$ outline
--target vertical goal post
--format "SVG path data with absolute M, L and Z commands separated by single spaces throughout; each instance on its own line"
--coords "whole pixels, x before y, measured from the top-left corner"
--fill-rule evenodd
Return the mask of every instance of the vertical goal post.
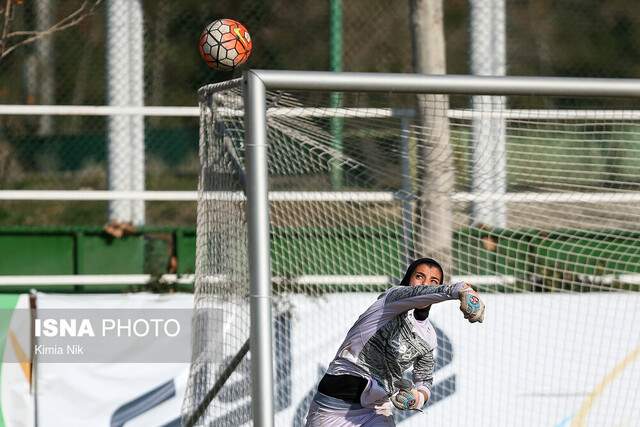
M 272 281 L 270 246 L 269 191 L 269 177 L 267 161 L 268 138 L 267 123 L 268 118 L 267 91 L 385 92 L 386 93 L 509 96 L 616 97 L 640 97 L 640 79 L 569 78 L 549 77 L 508 77 L 361 73 L 255 70 L 245 71 L 242 78 L 219 85 L 204 86 L 200 91 L 201 97 L 214 96 L 216 91 L 241 86 L 244 105 L 244 143 L 245 153 L 244 166 L 245 178 L 248 267 L 250 318 L 251 384 L 251 408 L 254 426 L 274 426 L 273 366 Z M 499 194 L 457 193 L 451 196 L 460 201 L 502 198 L 534 202 L 538 196 L 534 193 Z M 576 196 L 583 203 L 584 198 L 566 193 L 545 193 L 545 198 L 554 194 L 560 199 L 566 200 Z M 628 202 L 638 195 L 612 193 L 603 197 L 628 197 Z M 581 115 L 581 113 L 564 112 L 570 119 Z M 457 114 L 473 117 L 475 111 L 465 111 Z M 518 113 L 505 110 L 497 113 L 503 116 Z M 544 118 L 544 110 L 539 114 Z M 449 115 L 457 113 L 449 111 Z

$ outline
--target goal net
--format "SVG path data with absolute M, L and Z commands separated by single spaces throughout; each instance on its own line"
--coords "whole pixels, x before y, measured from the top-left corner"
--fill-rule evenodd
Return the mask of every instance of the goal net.
M 439 337 L 431 399 L 424 412 L 396 413 L 396 420 L 404 425 L 467 425 L 469 412 L 482 425 L 543 425 L 624 425 L 640 415 L 638 384 L 640 380 L 640 313 L 640 111 L 633 110 L 633 98 L 557 96 L 490 96 L 479 93 L 449 94 L 374 92 L 267 91 L 268 188 L 272 285 L 274 410 L 276 425 L 301 427 L 318 383 L 350 326 L 381 292 L 400 281 L 410 260 L 428 255 L 442 262 L 446 282 L 468 281 L 481 291 L 487 304 L 486 323 L 471 326 L 462 317 L 454 301 L 435 305 L 429 315 Z M 248 230 L 246 213 L 245 112 L 242 89 L 234 81 L 201 88 L 200 160 L 193 359 L 182 419 L 197 425 L 235 426 L 252 424 L 251 398 Z

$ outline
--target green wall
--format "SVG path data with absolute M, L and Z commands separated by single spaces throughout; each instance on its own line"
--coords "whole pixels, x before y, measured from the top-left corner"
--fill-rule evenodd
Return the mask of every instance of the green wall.
M 86 274 L 150 274 L 157 276 L 168 272 L 170 257 L 180 255 L 177 266 L 177 274 L 189 274 L 195 272 L 195 230 L 191 228 L 141 228 L 134 233 L 120 238 L 115 238 L 97 227 L 53 228 L 0 228 L 0 275 L 63 275 Z M 77 286 L 46 286 L 49 291 L 117 291 L 123 288 L 111 286 L 84 288 Z M 1 287 L 0 292 L 23 292 L 29 290 L 24 287 Z
M 459 230 L 454 234 L 453 275 L 507 275 L 516 277 L 517 283 L 506 288 L 490 288 L 503 291 L 526 290 L 533 291 L 606 289 L 585 281 L 585 277 L 640 273 L 640 232 L 613 230 L 492 230 L 469 228 Z M 194 228 L 142 228 L 122 238 L 114 238 L 99 228 L 0 228 L 0 275 L 143 274 L 151 274 L 154 278 L 166 273 L 191 274 L 195 272 L 196 237 Z M 400 278 L 406 265 L 401 227 L 376 228 L 368 227 L 332 228 L 279 227 L 271 231 L 272 271 L 274 275 L 286 277 L 301 275 L 387 275 Z M 78 292 L 107 292 L 132 290 L 131 286 L 47 286 L 42 288 L 51 291 Z M 4 286 L 0 292 L 27 292 L 30 287 Z M 169 271 L 169 264 L 177 265 L 174 271 Z M 159 289 L 141 287 L 148 290 L 163 290 Z

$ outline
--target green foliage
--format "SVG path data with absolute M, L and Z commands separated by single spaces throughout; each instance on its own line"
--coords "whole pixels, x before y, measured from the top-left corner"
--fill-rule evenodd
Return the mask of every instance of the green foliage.
M 224 0 L 206 3 L 200 0 L 144 0 L 145 62 L 145 104 L 196 106 L 196 89 L 202 85 L 239 76 L 241 69 L 233 73 L 215 72 L 207 68 L 197 53 L 197 40 L 204 25 L 223 16 L 237 19 L 247 25 L 254 41 L 254 51 L 247 66 L 253 68 L 312 70 L 329 69 L 329 1 L 305 2 L 303 10 L 284 0 Z M 633 3 L 621 0 L 601 1 L 563 1 L 507 1 L 507 72 L 512 75 L 636 77 L 640 70 L 640 18 Z M 40 137 L 38 117 L 0 116 L 0 189 L 88 188 L 106 190 L 105 141 L 108 120 L 90 117 L 54 118 L 54 133 Z M 94 14 L 76 25 L 52 36 L 54 61 L 37 65 L 36 44 L 22 47 L 0 62 L 0 104 L 40 104 L 41 76 L 48 72 L 55 77 L 54 100 L 56 104 L 101 105 L 108 103 L 106 61 L 106 1 Z M 616 156 L 614 151 L 638 140 L 638 132 L 629 126 L 619 139 L 608 142 L 606 151 L 595 135 L 583 156 L 577 156 L 570 170 L 560 170 L 548 162 L 548 154 L 572 153 L 574 142 L 570 136 L 540 132 L 534 140 L 523 135 L 509 137 L 509 189 L 526 189 L 529 181 L 544 185 L 552 178 L 586 180 L 624 173 L 630 183 L 639 180 L 640 156 Z M 411 36 L 407 2 L 396 2 L 392 8 L 386 0 L 355 0 L 343 3 L 344 71 L 411 72 Z M 195 190 L 197 182 L 197 119 L 147 118 L 147 189 Z M 0 205 L 0 224 L 102 224 L 107 203 L 57 204 L 7 202 Z M 444 1 L 448 74 L 469 74 L 469 2 L 461 0 Z M 183 224 L 196 219 L 193 205 L 149 203 L 147 213 L 152 222 Z M 375 156 L 379 146 L 395 143 L 395 135 L 378 135 L 370 142 L 365 131 L 352 132 L 347 126 L 344 136 L 355 156 Z M 458 145 L 454 151 L 458 190 L 468 190 L 470 157 L 468 131 L 451 132 Z M 348 178 L 359 184 L 392 181 L 400 162 L 397 151 L 389 160 L 377 155 L 386 169 L 378 176 L 361 176 L 356 169 Z M 513 97 L 509 101 L 511 107 L 576 106 L 574 101 L 550 98 L 524 100 Z M 13 18 L 12 25 L 23 30 L 34 24 L 37 2 L 24 2 Z M 72 13 L 83 1 L 53 2 L 54 22 Z M 371 105 L 386 104 L 390 98 L 387 94 L 370 96 Z M 517 171 L 532 164 L 546 166 L 524 176 Z M 554 141 L 541 150 L 542 140 Z M 451 106 L 458 106 L 453 96 Z

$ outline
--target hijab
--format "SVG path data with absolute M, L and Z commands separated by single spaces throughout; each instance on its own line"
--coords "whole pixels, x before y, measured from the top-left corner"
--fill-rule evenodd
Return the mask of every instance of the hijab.
M 441 279 L 440 284 L 444 283 L 444 272 L 441 266 L 438 262 L 431 258 L 420 258 L 413 261 L 409 266 L 404 276 L 399 285 L 402 286 L 409 286 L 410 279 L 414 272 L 416 268 L 420 265 L 425 264 L 429 266 L 437 268 L 441 274 Z M 414 309 L 414 316 L 416 319 L 421 321 L 426 319 L 429 313 L 430 307 L 428 307 L 421 309 Z

